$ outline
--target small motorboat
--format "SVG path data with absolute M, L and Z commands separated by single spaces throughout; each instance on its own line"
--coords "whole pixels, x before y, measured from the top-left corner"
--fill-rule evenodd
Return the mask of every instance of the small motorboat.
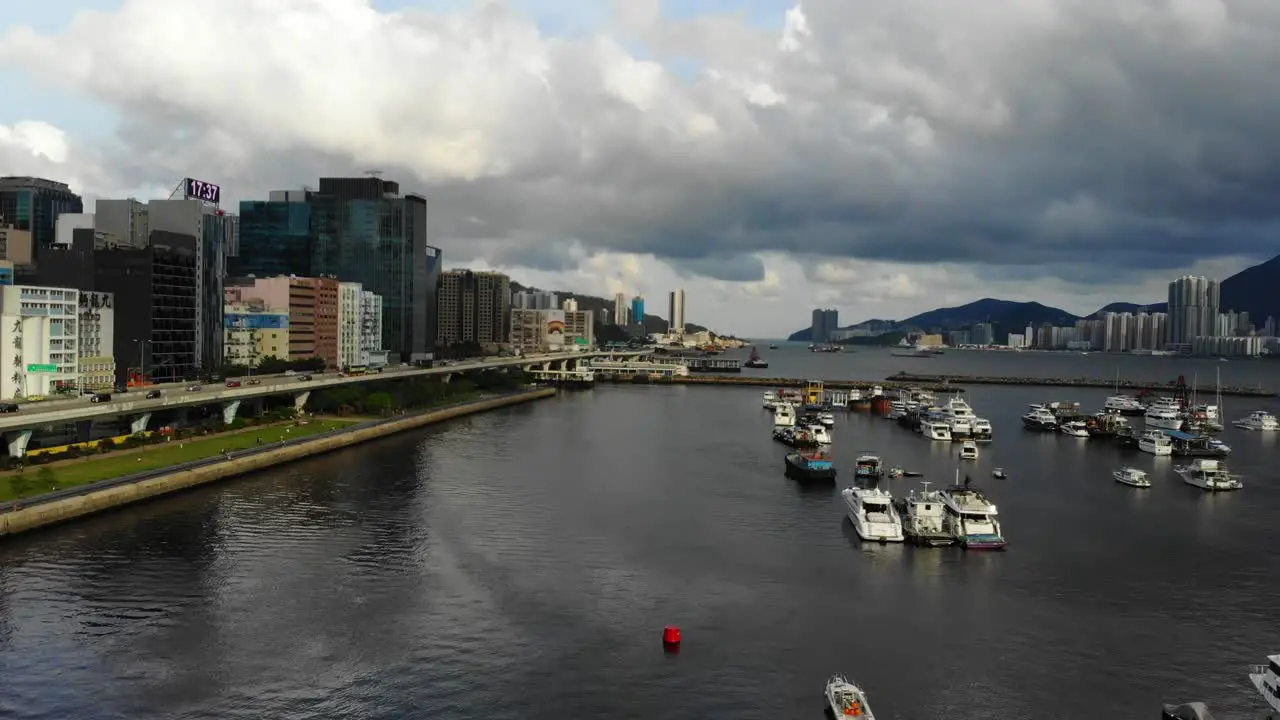
M 905 476 L 905 470 L 897 466 L 895 466 L 890 468 L 887 472 L 888 477 L 893 478 L 900 478 Z
M 971 440 L 967 440 L 962 443 L 959 455 L 960 459 L 965 460 L 977 460 L 979 456 L 978 448 L 975 442 Z
M 1151 483 L 1146 472 L 1132 467 L 1122 467 L 1112 473 L 1114 481 L 1137 488 L 1151 488 Z
M 998 468 L 993 469 L 992 474 L 993 477 L 999 479 L 1006 479 L 1007 475 L 1002 468 L 996 467 Z
M 828 680 L 825 691 L 825 695 L 830 712 L 838 720 L 850 718 L 863 718 L 867 720 L 875 720 L 865 692 L 860 688 L 842 676 L 836 675 Z

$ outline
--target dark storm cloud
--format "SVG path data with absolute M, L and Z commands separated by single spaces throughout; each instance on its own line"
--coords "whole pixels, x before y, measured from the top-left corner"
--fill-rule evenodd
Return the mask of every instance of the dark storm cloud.
M 206 175 L 246 197 L 376 166 L 429 197 L 431 236 L 449 255 L 556 271 L 577 265 L 582 255 L 573 247 L 654 254 L 682 272 L 735 281 L 760 280 L 765 268 L 751 253 L 767 251 L 916 263 L 968 263 L 992 279 L 1046 272 L 1084 281 L 1114 281 L 1133 271 L 1176 268 L 1210 256 L 1275 254 L 1275 199 L 1280 191 L 1280 3 L 1258 0 L 1118 3 L 1107 0 L 1045 0 L 1035 3 L 959 3 L 930 0 L 852 4 L 844 0 L 809 0 L 779 49 L 778 36 L 723 19 L 667 24 L 643 13 L 627 15 L 627 28 L 657 55 L 698 55 L 706 63 L 695 79 L 672 79 L 605 38 L 549 40 L 511 13 L 481 12 L 446 21 L 416 12 L 391 25 L 362 24 L 332 8 L 314 6 L 314 38 L 285 33 L 280 16 L 245 0 L 225 0 L 228 38 L 248 27 L 289 46 L 268 54 L 249 42 L 227 68 L 190 62 L 162 30 L 193 11 L 153 0 L 132 0 L 136 11 L 53 39 L 15 35 L 0 44 L 0 55 L 91 91 L 123 115 L 117 172 L 122 188 Z M 327 62 L 339 45 L 378 48 L 367 69 L 350 57 L 320 89 L 289 75 L 281 56 Z M 375 71 L 390 66 L 407 68 L 395 76 Z

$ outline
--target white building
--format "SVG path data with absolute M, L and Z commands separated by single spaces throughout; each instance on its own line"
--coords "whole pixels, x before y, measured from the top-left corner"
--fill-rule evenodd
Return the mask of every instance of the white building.
M 62 386 L 78 384 L 78 329 L 79 291 L 74 289 L 35 287 L 14 285 L 0 287 L 0 397 L 7 399 L 49 395 Z
M 78 385 L 79 389 L 110 390 L 115 384 L 114 333 L 114 294 L 105 292 L 79 291 L 78 308 Z
M 360 296 L 359 311 L 359 364 L 369 367 L 382 367 L 388 363 L 388 352 L 383 345 L 383 300 L 381 296 L 370 291 L 362 291 Z
M 686 323 L 685 316 L 685 291 L 682 289 L 673 291 L 669 295 L 669 334 L 680 335 L 684 333 Z
M 512 308 L 517 309 L 543 310 L 550 309 L 555 309 L 559 307 L 559 300 L 556 293 L 535 290 L 531 291 L 517 291 L 512 296 Z
M 593 343 L 594 335 L 593 313 L 585 311 L 516 309 L 512 311 L 511 347 L 524 353 L 555 352 L 566 350 L 588 350 Z
M 343 282 L 339 284 L 338 333 L 338 367 L 345 368 L 363 365 L 361 358 L 362 342 L 361 326 L 362 314 L 362 296 L 364 292 L 361 283 Z
M 614 300 L 613 319 L 615 325 L 624 326 L 628 325 L 630 321 L 630 307 L 627 299 L 624 293 L 617 293 Z

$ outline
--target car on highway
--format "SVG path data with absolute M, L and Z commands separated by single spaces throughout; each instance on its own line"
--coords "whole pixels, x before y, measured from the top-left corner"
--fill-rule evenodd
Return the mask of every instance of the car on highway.
M 298 381 L 309 381 L 313 379 L 312 375 L 308 374 L 298 376 Z
M 157 389 L 153 389 L 146 393 L 146 399 L 154 399 L 162 397 L 162 391 Z
M 4 403 L 0 405 L 0 413 L 12 413 L 20 411 L 20 406 L 15 403 Z
M 112 398 L 111 394 L 107 393 L 96 393 L 90 397 L 90 402 L 97 403 L 110 402 Z
M 187 392 L 198 392 L 202 390 L 203 386 L 199 384 L 192 384 L 186 388 Z
M 247 381 L 247 385 L 254 386 L 261 385 L 261 381 L 257 379 L 251 379 Z
M 236 388 L 241 387 L 242 383 L 239 381 L 232 380 L 226 382 L 225 386 L 228 388 Z

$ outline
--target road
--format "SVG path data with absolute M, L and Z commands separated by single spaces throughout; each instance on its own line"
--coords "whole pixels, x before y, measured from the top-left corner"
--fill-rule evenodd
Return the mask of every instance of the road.
M 0 431 L 20 430 L 44 424 L 54 424 L 110 417 L 135 416 L 159 410 L 242 400 L 263 396 L 300 393 L 339 385 L 374 381 L 391 377 L 408 377 L 452 374 L 491 367 L 510 367 L 532 363 L 625 354 L 617 351 L 553 353 L 520 357 L 496 357 L 457 362 L 432 368 L 390 367 L 379 373 L 343 377 L 338 372 L 310 373 L 311 380 L 301 380 L 308 374 L 256 376 L 230 379 L 247 383 L 252 380 L 261 383 L 256 385 L 243 384 L 239 387 L 227 387 L 227 381 L 204 385 L 197 391 L 187 391 L 188 383 L 173 383 L 134 389 L 126 393 L 113 393 L 111 402 L 92 403 L 89 396 L 25 403 L 17 413 L 0 414 Z M 152 389 L 163 392 L 160 398 L 146 399 L 146 393 Z M 643 351 L 632 351 L 631 355 L 643 354 Z

